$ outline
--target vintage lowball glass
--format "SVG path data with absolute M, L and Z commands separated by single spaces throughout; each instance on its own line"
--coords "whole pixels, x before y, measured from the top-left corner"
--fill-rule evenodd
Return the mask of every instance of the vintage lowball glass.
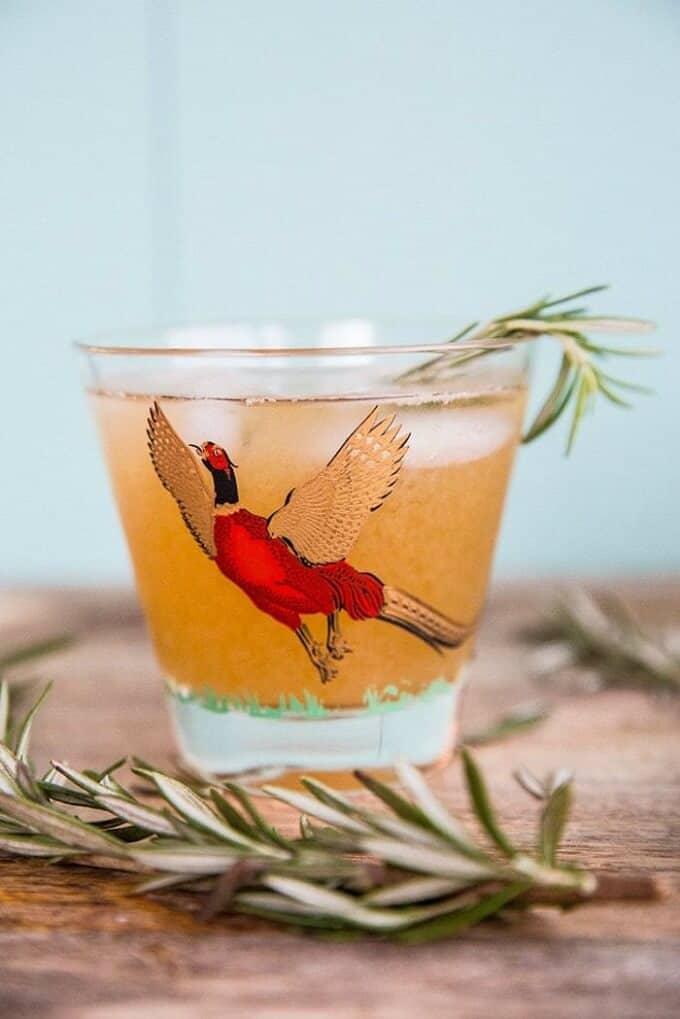
M 363 320 L 312 324 L 246 324 L 170 331 L 135 341 L 135 347 L 84 345 L 89 393 L 132 558 L 139 593 L 163 678 L 179 749 L 186 764 L 202 773 L 234 774 L 305 770 L 339 772 L 357 768 L 389 768 L 398 758 L 429 766 L 446 756 L 454 742 L 464 663 L 470 654 L 485 595 L 506 490 L 520 433 L 526 394 L 526 354 L 518 347 L 483 353 L 457 343 L 457 360 L 445 357 L 446 325 L 429 322 L 381 325 Z M 416 370 L 439 357 L 436 371 Z

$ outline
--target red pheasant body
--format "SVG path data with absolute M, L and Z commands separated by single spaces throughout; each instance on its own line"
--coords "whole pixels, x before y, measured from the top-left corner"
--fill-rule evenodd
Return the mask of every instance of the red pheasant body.
M 301 616 L 313 614 L 329 615 L 342 608 L 354 619 L 366 619 L 378 617 L 384 605 L 383 583 L 370 573 L 361 573 L 344 560 L 319 566 L 307 565 L 296 556 L 281 538 L 272 538 L 268 532 L 266 519 L 242 508 L 232 513 L 215 515 L 214 535 L 217 552 L 216 563 L 221 572 L 240 588 L 258 608 L 296 631 L 301 624 Z

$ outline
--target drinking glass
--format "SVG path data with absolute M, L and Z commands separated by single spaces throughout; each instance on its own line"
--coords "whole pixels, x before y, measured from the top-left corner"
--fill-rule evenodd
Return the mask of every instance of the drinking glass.
M 113 343 L 82 344 L 87 386 L 131 555 L 138 591 L 162 675 L 179 751 L 185 764 L 200 774 L 269 774 L 285 771 L 345 772 L 355 768 L 384 769 L 403 759 L 425 767 L 445 758 L 454 744 L 466 660 L 470 655 L 483 603 L 506 490 L 520 434 L 526 394 L 526 353 L 522 347 L 439 342 L 448 335 L 443 322 L 380 323 L 357 320 L 320 323 L 236 323 L 219 327 L 175 329 Z

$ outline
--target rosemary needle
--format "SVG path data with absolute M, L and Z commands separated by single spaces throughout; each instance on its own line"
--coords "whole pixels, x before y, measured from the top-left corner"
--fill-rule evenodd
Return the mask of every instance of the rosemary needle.
M 571 452 L 584 415 L 592 409 L 598 396 L 620 407 L 630 407 L 629 394 L 650 392 L 647 388 L 635 382 L 621 379 L 606 370 L 610 358 L 654 356 L 659 352 L 653 349 L 612 346 L 595 342 L 589 335 L 594 332 L 640 333 L 653 330 L 653 324 L 643 320 L 610 316 L 593 316 L 575 302 L 606 290 L 607 286 L 594 286 L 558 298 L 544 297 L 517 311 L 492 319 L 481 327 L 474 323 L 459 332 L 449 342 L 452 349 L 400 375 L 399 381 L 432 384 L 458 372 L 464 364 L 494 352 L 506 345 L 535 340 L 548 335 L 561 345 L 562 355 L 556 379 L 522 438 L 526 444 L 539 437 L 567 413 L 571 414 L 566 451 Z M 466 344 L 480 343 L 479 351 L 456 351 L 456 343 L 464 338 Z

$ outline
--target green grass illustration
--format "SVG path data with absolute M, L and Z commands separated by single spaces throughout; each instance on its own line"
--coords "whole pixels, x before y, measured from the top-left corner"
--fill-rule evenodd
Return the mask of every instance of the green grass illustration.
M 168 682 L 167 687 L 169 695 L 183 703 L 194 703 L 207 710 L 219 714 L 238 711 L 254 717 L 273 718 L 295 717 L 314 718 L 323 718 L 343 710 L 326 707 L 317 695 L 307 690 L 303 691 L 302 698 L 292 694 L 288 695 L 282 693 L 275 705 L 261 704 L 257 696 L 219 695 L 207 689 L 201 693 L 182 689 Z M 381 714 L 398 710 L 410 705 L 450 693 L 451 683 L 442 677 L 431 682 L 427 688 L 417 694 L 401 691 L 395 684 L 389 684 L 380 689 L 374 686 L 367 689 L 363 698 L 364 710 L 370 714 Z

